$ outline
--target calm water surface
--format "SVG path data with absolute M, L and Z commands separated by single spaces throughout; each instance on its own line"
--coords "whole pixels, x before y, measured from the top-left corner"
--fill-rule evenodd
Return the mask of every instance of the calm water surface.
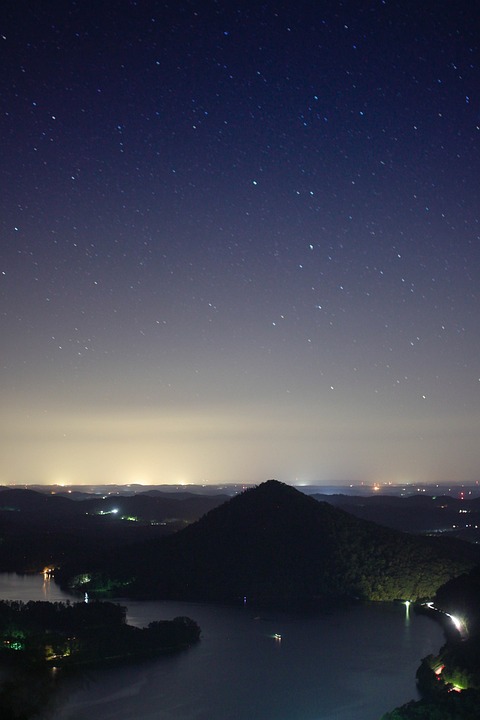
M 125 601 L 129 623 L 142 626 L 152 621 L 186 615 L 196 620 L 202 628 L 202 639 L 198 645 L 177 655 L 115 669 L 88 671 L 70 685 L 52 720 L 234 720 L 378 720 L 383 713 L 416 697 L 415 672 L 421 658 L 438 650 L 443 641 L 442 629 L 429 618 L 406 613 L 404 606 L 387 604 L 361 606 L 323 614 L 297 616 L 275 613 L 259 615 L 247 606 L 237 608 L 199 604 Z M 44 583 L 42 576 L 0 575 L 0 597 L 6 599 L 62 600 L 69 598 L 51 582 Z M 281 634 L 281 640 L 273 638 L 275 633 Z

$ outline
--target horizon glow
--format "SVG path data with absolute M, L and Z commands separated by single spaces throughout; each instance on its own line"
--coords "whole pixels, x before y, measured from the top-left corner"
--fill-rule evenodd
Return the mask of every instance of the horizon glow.
M 475 96 L 480 85 L 480 56 L 473 5 L 461 0 L 447 14 L 425 2 L 409 9 L 382 2 L 366 11 L 362 4 L 243 3 L 238 9 L 225 4 L 151 6 L 139 3 L 91 8 L 68 1 L 27 14 L 13 4 L 3 14 L 0 130 L 4 139 L 0 259 L 0 484 L 255 484 L 273 477 L 293 485 L 475 483 L 480 477 L 480 293 L 480 128 Z

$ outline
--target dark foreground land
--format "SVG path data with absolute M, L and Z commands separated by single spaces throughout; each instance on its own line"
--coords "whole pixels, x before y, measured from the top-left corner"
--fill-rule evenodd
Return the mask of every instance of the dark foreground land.
M 126 625 L 126 610 L 118 604 L 97 601 L 92 603 L 0 602 L 0 662 L 8 671 L 0 690 L 0 717 L 4 720 L 26 720 L 35 716 L 52 702 L 63 672 L 94 665 L 115 664 L 134 661 L 164 653 L 179 652 L 200 639 L 200 627 L 188 617 L 178 617 L 170 621 L 151 622 L 145 629 Z

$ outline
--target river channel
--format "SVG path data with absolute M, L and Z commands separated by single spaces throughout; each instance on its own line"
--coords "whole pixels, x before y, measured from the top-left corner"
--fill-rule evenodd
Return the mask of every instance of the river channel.
M 172 602 L 138 602 L 129 600 L 121 603 L 127 607 L 128 622 L 142 627 L 152 621 L 186 615 L 196 620 L 202 629 L 202 640 L 193 648 L 175 655 L 113 669 L 97 669 L 83 673 L 68 684 L 52 720 L 235 720 L 379 720 L 383 713 L 416 697 L 415 672 L 422 657 L 438 650 L 443 641 L 442 628 L 428 617 L 415 614 L 399 604 L 372 604 L 307 615 L 258 612 L 248 606 L 234 607 Z M 0 599 L 62 601 L 72 598 L 60 591 L 53 581 L 44 581 L 43 577 L 0 574 Z

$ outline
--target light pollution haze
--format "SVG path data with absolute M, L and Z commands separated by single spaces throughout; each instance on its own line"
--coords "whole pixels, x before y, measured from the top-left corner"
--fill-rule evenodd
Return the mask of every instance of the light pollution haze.
M 474 3 L 311 2 L 215 2 L 85 4 L 66 1 L 32 5 L 7 1 L 0 12 L 2 173 L 0 268 L 1 397 L 0 484 L 256 483 L 273 477 L 288 483 L 472 482 L 480 478 L 480 54 Z

